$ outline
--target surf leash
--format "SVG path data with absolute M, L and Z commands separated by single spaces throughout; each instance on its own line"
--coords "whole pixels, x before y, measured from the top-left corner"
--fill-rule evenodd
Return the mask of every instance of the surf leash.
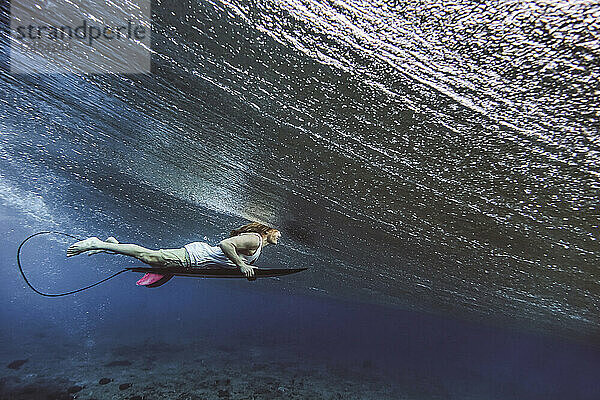
M 31 235 L 21 242 L 18 248 L 17 253 L 17 264 L 20 272 L 24 280 L 29 287 L 35 292 L 40 295 L 48 297 L 60 297 L 69 295 L 77 293 L 91 288 L 109 280 L 115 277 L 120 274 L 128 271 L 126 268 L 112 275 L 93 284 L 74 290 L 66 292 L 60 293 L 44 293 L 37 289 L 30 283 L 25 274 L 22 267 L 20 257 L 21 250 L 25 243 L 34 237 L 39 235 L 50 234 L 54 234 L 72 238 L 80 242 L 82 239 L 73 235 L 61 232 L 55 231 L 41 231 Z

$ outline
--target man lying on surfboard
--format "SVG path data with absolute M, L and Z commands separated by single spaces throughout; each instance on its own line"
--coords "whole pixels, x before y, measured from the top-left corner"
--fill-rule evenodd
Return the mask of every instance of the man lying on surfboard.
M 209 264 L 232 268 L 237 267 L 248 278 L 254 277 L 254 267 L 250 265 L 256 261 L 260 255 L 263 247 L 269 244 L 277 244 L 281 234 L 278 230 L 257 222 L 252 222 L 232 231 L 229 238 L 222 240 L 217 247 L 203 242 L 195 242 L 187 244 L 183 248 L 153 250 L 134 244 L 119 243 L 115 238 L 110 237 L 103 241 L 96 237 L 92 237 L 72 244 L 67 250 L 67 257 L 73 256 L 86 252 L 90 255 L 102 252 L 131 256 L 151 266 L 160 268 L 171 267 L 197 268 Z

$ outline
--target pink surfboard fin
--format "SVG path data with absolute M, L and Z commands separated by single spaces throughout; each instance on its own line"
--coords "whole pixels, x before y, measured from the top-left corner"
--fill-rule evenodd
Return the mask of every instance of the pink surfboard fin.
M 160 286 L 169 281 L 174 275 L 165 275 L 150 273 L 146 273 L 141 279 L 136 282 L 136 285 L 149 287 L 151 288 Z

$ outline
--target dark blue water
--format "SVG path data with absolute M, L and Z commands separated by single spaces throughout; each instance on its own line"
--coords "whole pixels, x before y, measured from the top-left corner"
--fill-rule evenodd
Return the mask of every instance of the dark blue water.
M 9 73 L 7 36 L 0 37 L 0 173 L 1 271 L 1 360 L 29 359 L 18 369 L 6 368 L 0 378 L 1 395 L 8 398 L 62 398 L 73 385 L 83 386 L 77 398 L 223 398 L 281 397 L 302 398 L 597 399 L 600 392 L 594 373 L 600 370 L 600 275 L 599 271 L 600 103 L 595 84 L 600 79 L 597 5 L 592 2 L 531 2 L 492 4 L 469 1 L 452 4 L 433 0 L 418 3 L 298 1 L 157 1 L 153 3 L 152 68 L 150 74 L 55 74 L 17 75 Z M 255 220 L 274 226 L 284 234 L 280 245 L 266 248 L 258 265 L 277 268 L 309 267 L 300 274 L 257 282 L 177 279 L 156 290 L 136 287 L 137 274 L 124 275 L 74 297 L 42 299 L 24 285 L 15 266 L 16 247 L 26 236 L 41 230 L 57 230 L 81 236 L 108 236 L 154 248 L 173 248 L 195 240 L 217 243 L 234 227 Z M 92 283 L 135 262 L 119 256 L 63 257 L 69 240 L 47 236 L 32 239 L 22 254 L 33 284 L 48 292 L 65 291 Z M 129 380 L 134 387 L 121 392 L 115 383 Z M 106 367 L 111 361 L 130 360 L 129 366 Z M 101 377 L 114 378 L 113 385 L 98 385 Z

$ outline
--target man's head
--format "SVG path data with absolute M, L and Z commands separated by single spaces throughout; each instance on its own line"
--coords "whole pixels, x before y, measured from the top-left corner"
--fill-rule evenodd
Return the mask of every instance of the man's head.
M 281 237 L 281 232 L 274 228 L 267 231 L 266 238 L 267 242 L 271 244 L 277 244 L 280 237 Z
M 242 226 L 237 229 L 231 231 L 230 237 L 236 236 L 242 233 L 251 232 L 259 233 L 266 239 L 267 243 L 273 244 L 277 244 L 281 234 L 277 229 L 273 228 L 261 223 L 253 222 Z

